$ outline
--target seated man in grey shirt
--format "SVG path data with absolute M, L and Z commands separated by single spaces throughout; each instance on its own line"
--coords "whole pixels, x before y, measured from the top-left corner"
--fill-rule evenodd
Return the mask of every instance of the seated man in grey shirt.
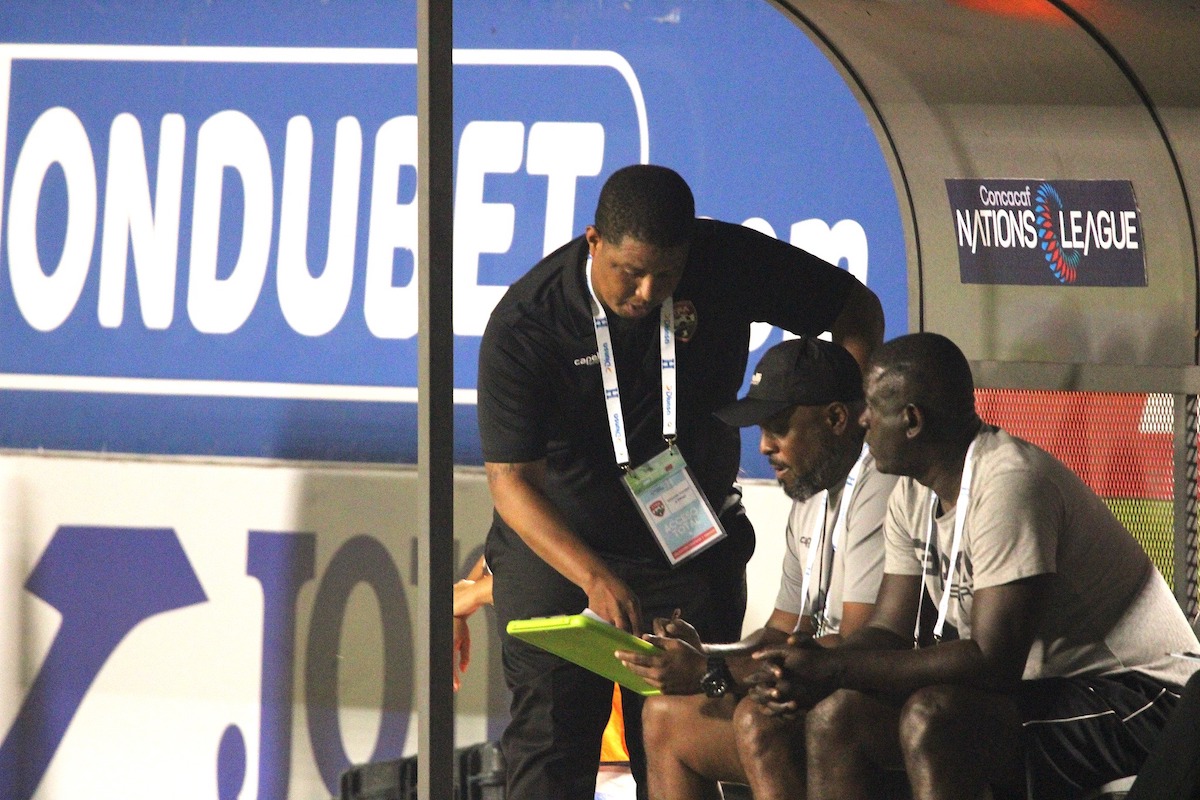
M 648 699 L 643 714 L 651 798 L 717 797 L 717 781 L 757 784 L 761 774 L 789 770 L 802 780 L 791 754 L 769 746 L 782 736 L 787 741 L 803 730 L 803 715 L 780 717 L 763 714 L 751 700 L 739 704 L 746 692 L 740 682 L 758 666 L 749 656 L 758 649 L 792 638 L 816 646 L 836 646 L 842 634 L 853 632 L 869 618 L 882 575 L 884 554 L 882 526 L 887 499 L 896 479 L 878 472 L 863 444 L 863 432 L 857 421 L 863 407 L 860 369 L 849 353 L 838 345 L 807 336 L 782 342 L 767 352 L 757 366 L 747 396 L 716 412 L 731 427 L 761 426 L 760 450 L 766 455 L 782 488 L 795 501 L 789 517 L 782 579 L 774 610 L 763 627 L 736 644 L 704 644 L 684 619 L 656 620 L 652 641 L 664 649 L 658 654 L 621 653 L 628 667 L 661 688 L 665 695 Z
M 1166 583 L 1138 543 L 1080 478 L 1048 453 L 983 421 L 976 414 L 971 369 L 962 351 L 944 336 L 926 332 L 895 338 L 874 351 L 866 370 L 866 439 L 881 471 L 902 476 L 891 496 L 885 520 L 885 570 L 872 618 L 835 649 L 768 648 L 755 655 L 764 666 L 749 694 L 768 712 L 807 708 L 805 743 L 808 797 L 875 798 L 889 774 L 904 775 L 915 800 L 949 797 L 1070 799 L 1139 769 L 1196 664 L 1168 654 L 1197 648 L 1197 639 Z M 933 645 L 914 649 L 914 639 L 928 630 L 921 611 L 934 610 Z

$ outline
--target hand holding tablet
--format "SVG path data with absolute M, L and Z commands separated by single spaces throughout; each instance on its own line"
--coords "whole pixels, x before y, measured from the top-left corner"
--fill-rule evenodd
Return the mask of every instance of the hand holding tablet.
M 580 614 L 536 618 L 510 621 L 506 629 L 508 634 L 539 647 L 611 680 L 642 695 L 658 695 L 660 691 L 626 668 L 614 655 L 617 650 L 636 651 L 655 651 L 655 646 L 606 622 L 593 613 L 586 611 Z

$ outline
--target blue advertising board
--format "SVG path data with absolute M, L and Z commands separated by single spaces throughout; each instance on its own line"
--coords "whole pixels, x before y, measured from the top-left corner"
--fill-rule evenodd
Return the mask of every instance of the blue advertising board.
M 14 0 L 0 17 L 0 448 L 412 463 L 416 457 L 417 312 L 414 280 L 416 124 L 415 7 L 407 3 L 80 4 L 69 13 Z M 701 215 L 745 223 L 811 250 L 863 277 L 883 300 L 889 337 L 906 331 L 905 249 L 897 202 L 886 164 L 867 119 L 837 71 L 796 25 L 767 3 L 496 3 L 455 8 L 455 457 L 459 464 L 480 463 L 474 396 L 478 341 L 491 308 L 510 282 L 589 223 L 599 189 L 611 171 L 635 161 L 667 164 L 690 180 Z M 747 474 L 766 476 L 761 457 L 744 457 Z M 754 340 L 763 349 L 782 335 L 763 327 Z M 756 450 L 756 432 L 749 431 L 745 450 Z

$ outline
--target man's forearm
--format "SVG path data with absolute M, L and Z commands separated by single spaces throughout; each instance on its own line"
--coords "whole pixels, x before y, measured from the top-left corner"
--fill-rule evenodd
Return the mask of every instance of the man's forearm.
M 496 510 L 504 520 L 540 558 L 573 583 L 586 591 L 589 585 L 600 575 L 607 575 L 608 569 L 599 558 L 569 527 L 559 511 L 540 489 L 533 469 L 524 465 L 486 464 L 487 476 Z
M 723 644 L 705 644 L 703 649 L 706 655 L 719 656 L 723 657 L 735 679 L 740 683 L 744 683 L 747 677 L 759 669 L 760 665 L 752 659 L 752 654 L 761 648 L 783 643 L 787 638 L 787 634 L 773 628 L 767 627 L 753 632 L 738 642 Z
M 885 327 L 882 306 L 874 292 L 862 284 L 856 284 L 847 298 L 845 306 L 831 327 L 832 340 L 845 347 L 855 358 L 861 366 L 865 366 L 872 352 L 882 343 Z
M 904 697 L 925 686 L 948 684 L 968 686 L 989 691 L 1002 691 L 1012 686 L 1000 679 L 988 663 L 976 642 L 968 639 L 944 643 L 920 649 L 878 649 L 848 645 L 830 652 L 830 656 L 835 660 L 831 670 L 832 683 L 838 688 L 881 693 Z
M 635 594 L 609 569 L 607 565 L 567 524 L 563 516 L 542 490 L 545 461 L 509 464 L 484 463 L 494 504 L 498 513 L 518 534 L 537 556 L 587 594 L 587 607 L 615 626 L 639 635 L 642 631 L 640 604 Z
M 492 578 L 490 574 L 482 577 L 478 580 L 464 579 L 454 584 L 454 617 L 467 617 L 484 605 L 492 604 Z
M 848 637 L 845 644 L 811 666 L 818 672 L 812 676 L 826 686 L 889 693 L 903 697 L 924 686 L 951 684 L 992 692 L 1007 692 L 1019 685 L 1036 632 L 1040 613 L 1053 576 L 1045 574 L 975 590 L 971 621 L 971 637 L 914 649 L 910 631 L 919 606 L 912 599 L 920 577 L 884 574 L 873 622 Z
M 849 650 L 869 650 L 874 651 L 911 649 L 912 641 L 890 629 L 877 625 L 868 624 L 848 635 L 843 637 L 840 647 Z

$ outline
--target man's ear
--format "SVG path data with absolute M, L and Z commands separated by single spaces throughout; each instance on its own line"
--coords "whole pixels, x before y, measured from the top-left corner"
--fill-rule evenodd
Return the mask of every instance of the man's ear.
M 911 440 L 917 438 L 922 432 L 924 427 L 925 417 L 923 410 L 919 406 L 912 404 L 907 404 L 903 411 L 907 438 Z
M 848 426 L 853 422 L 849 408 L 843 403 L 839 401 L 835 401 L 826 406 L 824 417 L 826 423 L 834 434 L 840 436 L 844 434 Z
M 585 238 L 589 247 L 589 251 L 594 254 L 594 250 L 601 240 L 600 232 L 592 225 L 588 225 L 585 230 Z

